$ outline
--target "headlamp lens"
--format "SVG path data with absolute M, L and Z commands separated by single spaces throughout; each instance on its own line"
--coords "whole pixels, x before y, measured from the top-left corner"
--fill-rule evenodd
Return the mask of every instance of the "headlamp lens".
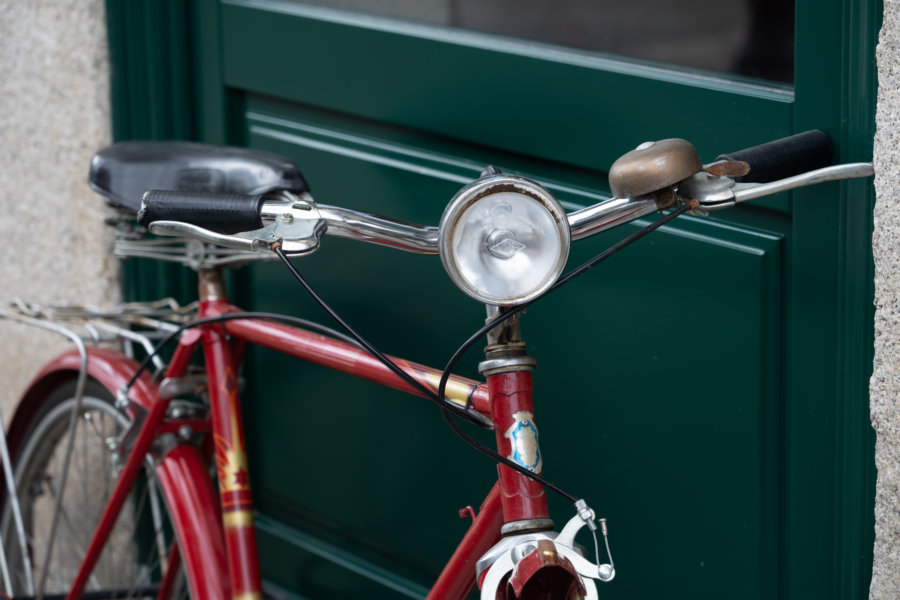
M 481 192 L 470 201 L 466 201 L 465 188 L 461 193 L 463 202 L 454 200 L 442 220 L 441 235 L 441 255 L 448 272 L 460 288 L 474 298 L 491 304 L 506 305 L 520 304 L 538 295 L 556 280 L 567 258 L 569 242 L 568 227 L 564 212 L 552 196 L 534 183 L 520 178 L 514 178 L 522 190 L 528 191 L 527 183 L 540 193 L 532 194 L 514 191 Z M 507 183 L 499 189 L 509 190 L 511 186 Z

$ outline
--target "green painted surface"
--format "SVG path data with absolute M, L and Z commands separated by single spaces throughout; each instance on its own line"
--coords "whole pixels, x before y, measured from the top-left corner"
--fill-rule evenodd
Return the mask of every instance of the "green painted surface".
M 704 153 L 721 152 L 724 146 L 744 147 L 787 134 L 791 128 L 790 91 L 782 87 L 735 84 L 721 77 L 701 76 L 581 53 L 543 47 L 488 36 L 372 18 L 349 18 L 346 13 L 305 6 L 297 3 L 244 0 L 223 3 L 225 84 L 301 103 L 505 150 L 592 169 L 606 169 L 621 153 L 648 139 L 687 137 Z
M 546 473 L 614 517 L 616 564 L 653 565 L 660 579 L 622 578 L 609 587 L 622 597 L 665 594 L 674 578 L 693 582 L 712 593 L 751 569 L 760 573 L 776 565 L 765 563 L 764 546 L 775 538 L 774 521 L 765 517 L 778 511 L 777 481 L 770 447 L 776 443 L 776 430 L 762 418 L 777 412 L 777 378 L 759 380 L 758 372 L 778 373 L 778 352 L 766 352 L 779 321 L 780 236 L 688 220 L 620 256 L 530 310 L 523 327 L 541 365 L 536 374 Z M 342 539 L 405 567 L 424 584 L 432 578 L 464 530 L 455 510 L 467 504 L 477 505 L 490 486 L 492 466 L 448 434 L 432 407 L 416 400 L 295 363 L 274 363 L 264 351 L 253 364 L 260 395 L 279 400 L 255 403 L 250 410 L 258 493 L 261 511 L 335 542 Z M 383 350 L 438 366 L 479 322 L 482 311 L 444 281 L 437 257 L 398 256 L 384 249 L 361 249 L 349 242 L 333 241 L 299 265 L 316 287 Z M 436 221 L 445 200 L 458 187 L 450 168 L 442 176 L 349 156 L 345 146 L 330 153 L 258 133 L 250 138 L 255 146 L 288 154 L 310 172 L 337 167 L 343 177 L 311 182 L 318 198 L 342 198 L 360 188 L 395 198 L 402 217 Z M 313 315 L 321 313 L 301 296 L 284 293 L 280 267 L 255 267 L 249 281 L 256 292 L 253 308 Z M 665 540 L 675 536 L 682 518 L 695 533 L 679 541 L 680 555 L 673 560 L 668 543 L 650 544 L 638 530 Z M 726 324 L 698 333 L 691 307 L 702 307 L 704 322 Z M 766 580 L 747 587 L 747 597 L 767 596 Z M 593 240 L 577 250 L 576 260 L 605 245 Z M 684 373 L 691 361 L 702 362 L 702 377 Z M 702 254 L 709 271 L 680 258 Z M 572 511 L 556 505 L 563 521 Z M 278 377 L 285 368 L 297 379 Z M 471 364 L 463 374 L 476 376 Z M 293 468 L 297 477 L 280 475 Z
M 871 570 L 874 473 L 865 384 L 871 367 L 871 186 L 866 182 L 822 187 L 702 219 L 687 216 L 614 258 L 530 309 L 522 325 L 539 366 L 535 378 L 546 473 L 609 517 L 618 577 L 600 591 L 606 598 L 865 598 Z M 286 154 L 302 167 L 317 200 L 434 225 L 451 195 L 487 163 L 543 181 L 571 210 L 607 196 L 604 169 L 621 153 L 643 140 L 679 135 L 695 142 L 704 158 L 813 126 L 830 132 L 841 160 L 867 159 L 871 146 L 874 94 L 873 51 L 881 3 L 797 0 L 797 86 L 769 87 L 574 52 L 274 1 L 108 2 L 117 138 L 180 137 L 242 144 Z M 466 528 L 455 511 L 478 503 L 491 485 L 493 466 L 451 436 L 430 404 L 263 352 L 252 352 L 245 412 L 260 519 L 261 563 L 267 579 L 301 598 L 420 597 Z M 329 238 L 321 251 L 297 264 L 327 299 L 383 351 L 438 367 L 483 319 L 483 310 L 449 285 L 436 257 L 412 256 Z M 234 275 L 235 298 L 248 308 L 321 316 L 277 265 L 258 265 Z M 189 292 L 191 275 L 142 263 L 126 272 L 132 297 Z M 573 266 L 633 229 L 582 242 L 573 250 Z M 561 526 L 572 510 L 553 498 L 552 511 Z M 476 351 L 458 369 L 475 377 Z

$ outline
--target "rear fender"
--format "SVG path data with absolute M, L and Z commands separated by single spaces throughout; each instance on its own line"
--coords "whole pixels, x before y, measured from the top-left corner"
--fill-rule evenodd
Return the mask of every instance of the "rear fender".
M 37 374 L 23 394 L 7 427 L 7 436 L 11 454 L 15 456 L 27 431 L 28 427 L 50 393 L 65 382 L 77 378 L 81 368 L 81 359 L 78 350 L 72 350 L 61 355 L 45 365 L 43 369 Z M 99 382 L 115 397 L 138 369 L 138 363 L 117 351 L 101 348 L 88 348 L 88 376 Z M 145 371 L 128 392 L 133 403 L 148 411 L 157 397 L 157 387 L 152 381 L 149 375 Z M 126 410 L 130 419 L 135 417 L 133 406 Z
M 216 491 L 209 473 L 208 464 L 200 450 L 187 444 L 176 445 L 158 461 L 157 470 L 159 482 L 182 543 L 180 551 L 195 598 L 214 600 L 229 597 L 225 549 Z M 33 380 L 22 396 L 8 427 L 8 441 L 11 453 L 14 458 L 24 440 L 29 425 L 43 405 L 47 396 L 60 385 L 77 378 L 81 367 L 80 353 L 74 350 L 61 355 L 46 365 Z M 139 367 L 138 363 L 119 352 L 101 348 L 88 348 L 88 376 L 101 384 L 115 397 Z M 126 410 L 131 418 L 142 409 L 148 410 L 158 399 L 158 388 L 145 371 L 129 390 L 130 405 Z

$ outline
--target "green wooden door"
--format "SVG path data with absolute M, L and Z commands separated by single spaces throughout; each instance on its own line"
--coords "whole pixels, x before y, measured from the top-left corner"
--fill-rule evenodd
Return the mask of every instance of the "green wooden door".
M 600 591 L 605 598 L 866 598 L 873 536 L 874 472 L 867 389 L 872 344 L 871 183 L 828 184 L 705 218 L 683 217 L 528 310 L 522 326 L 539 365 L 535 379 L 546 474 L 608 517 L 618 576 Z M 880 2 L 796 1 L 794 85 L 718 75 L 469 31 L 276 0 L 197 0 L 192 3 L 108 0 L 117 138 L 189 138 L 257 147 L 290 156 L 304 172 L 318 201 L 435 225 L 452 194 L 489 164 L 540 180 L 571 210 L 609 197 L 605 171 L 617 156 L 650 138 L 681 137 L 691 140 L 705 158 L 814 127 L 832 135 L 838 161 L 870 160 L 874 107 L 874 49 L 881 11 Z M 450 435 L 430 404 L 262 352 L 249 357 L 246 414 L 264 575 L 271 585 L 301 598 L 421 598 L 468 525 L 456 512 L 481 500 L 493 481 L 494 466 Z M 383 351 L 440 367 L 483 318 L 483 310 L 449 285 L 437 258 L 406 255 L 329 238 L 318 253 L 298 263 L 314 286 Z M 248 309 L 275 310 L 326 319 L 276 265 L 258 265 L 233 274 L 235 299 Z M 130 294 L 190 293 L 190 274 L 138 263 L 128 270 Z M 576 245 L 572 266 L 632 231 L 632 226 Z M 553 498 L 551 508 L 560 527 L 573 511 Z M 476 378 L 475 353 L 459 371 Z

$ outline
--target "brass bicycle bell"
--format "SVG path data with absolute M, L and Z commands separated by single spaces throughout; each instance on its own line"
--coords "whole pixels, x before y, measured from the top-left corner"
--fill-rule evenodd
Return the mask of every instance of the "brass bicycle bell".
M 704 169 L 703 164 L 694 146 L 685 140 L 677 138 L 672 138 L 653 142 L 646 142 L 617 159 L 609 170 L 609 181 L 612 193 L 617 198 L 631 198 L 662 191 Z

